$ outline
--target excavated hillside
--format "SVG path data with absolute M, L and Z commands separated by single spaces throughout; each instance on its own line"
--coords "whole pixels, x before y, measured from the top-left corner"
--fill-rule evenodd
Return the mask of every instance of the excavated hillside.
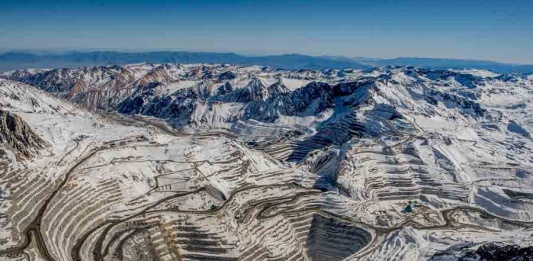
M 478 70 L 433 70 L 409 67 L 393 67 L 368 70 L 285 70 L 256 66 L 193 64 L 135 64 L 131 65 L 66 69 L 16 71 L 0 74 L 0 90 L 0 103 L 2 112 L 4 139 L 23 156 L 26 150 L 32 155 L 24 164 L 9 163 L 9 170 L 0 173 L 0 258 L 11 260 L 33 259 L 54 260 L 453 260 L 480 257 L 521 257 L 531 251 L 533 221 L 533 116 L 533 75 L 501 74 Z M 50 153 L 36 153 L 46 147 Z

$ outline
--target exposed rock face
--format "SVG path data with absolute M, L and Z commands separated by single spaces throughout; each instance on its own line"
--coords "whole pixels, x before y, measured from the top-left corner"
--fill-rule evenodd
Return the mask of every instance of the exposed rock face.
M 38 153 L 38 150 L 46 147 L 47 143 L 36 134 L 32 130 L 19 116 L 7 111 L 0 110 L 0 138 L 3 144 L 3 149 L 11 149 L 18 155 L 29 158 Z
M 371 236 L 368 232 L 349 223 L 341 222 L 333 219 L 318 215 L 315 215 L 312 220 L 306 242 L 306 247 L 308 251 L 308 258 L 313 261 L 326 260 L 342 260 L 356 253 L 367 245 L 371 241 Z
M 480 246 L 475 250 L 471 249 L 467 246 L 459 248 L 450 249 L 446 251 L 435 254 L 430 260 L 471 260 L 494 261 L 506 260 L 511 261 L 529 261 L 533 260 L 533 246 L 525 247 L 521 247 L 517 245 L 507 245 L 488 243 Z

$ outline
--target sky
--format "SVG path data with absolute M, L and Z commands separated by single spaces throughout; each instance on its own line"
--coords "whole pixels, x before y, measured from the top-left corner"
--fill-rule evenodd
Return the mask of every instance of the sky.
M 316 55 L 339 55 L 349 57 L 370 57 L 383 58 L 406 57 L 426 57 L 472 59 L 533 64 L 533 0 L 527 0 L 414 0 L 334 1 L 302 0 L 228 1 L 112 0 L 0 0 L 0 50 L 43 50 L 47 51 L 86 50 L 148 51 L 159 50 L 234 52 L 247 55 L 258 55 L 292 53 Z

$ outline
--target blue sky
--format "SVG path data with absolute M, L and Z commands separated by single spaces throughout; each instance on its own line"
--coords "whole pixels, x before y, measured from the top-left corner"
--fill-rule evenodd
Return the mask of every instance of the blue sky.
M 364 1 L 277 1 L 236 1 L 102 0 L 89 1 L 85 0 L 0 0 L 0 50 L 30 49 L 37 50 L 75 50 L 96 49 L 133 51 L 156 50 L 224 51 L 253 54 L 302 53 L 316 55 L 340 55 L 352 57 L 428 57 L 482 59 L 519 63 L 533 63 L 533 1 L 529 0 L 468 0 L 456 1 L 413 0 L 399 1 L 386 0 Z

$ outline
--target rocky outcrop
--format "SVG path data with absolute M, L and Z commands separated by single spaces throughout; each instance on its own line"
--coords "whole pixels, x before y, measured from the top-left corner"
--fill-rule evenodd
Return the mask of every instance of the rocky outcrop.
M 23 119 L 11 112 L 0 110 L 0 138 L 5 149 L 13 150 L 15 154 L 23 157 L 30 158 L 34 155 L 38 154 L 38 150 L 45 148 L 48 144 L 36 134 L 32 130 Z
M 452 248 L 435 254 L 430 260 L 484 260 L 491 261 L 502 260 L 525 261 L 529 261 L 533 260 L 533 246 L 525 247 L 521 247 L 517 245 L 506 245 L 491 243 L 487 243 L 478 247 L 477 250 L 473 250 L 466 245 L 462 247 Z

